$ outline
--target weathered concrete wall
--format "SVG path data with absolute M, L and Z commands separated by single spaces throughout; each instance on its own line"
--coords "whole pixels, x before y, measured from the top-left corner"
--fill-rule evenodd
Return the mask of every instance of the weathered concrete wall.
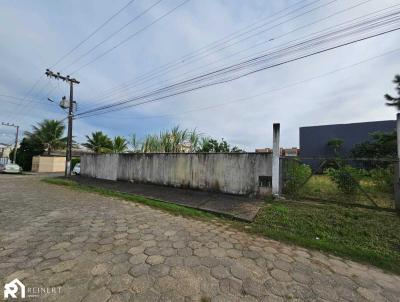
M 99 178 L 115 180 L 131 180 L 178 187 L 185 187 L 216 191 L 235 194 L 255 194 L 268 192 L 270 188 L 259 188 L 259 176 L 271 176 L 271 155 L 258 153 L 204 153 L 188 154 L 180 153 L 148 154 L 130 154 L 86 155 L 81 156 L 81 171 L 82 175 Z
M 81 170 L 81 174 L 87 176 L 103 179 L 113 180 L 117 180 L 118 166 L 118 154 L 85 154 L 83 157 L 82 155 L 80 160 Z

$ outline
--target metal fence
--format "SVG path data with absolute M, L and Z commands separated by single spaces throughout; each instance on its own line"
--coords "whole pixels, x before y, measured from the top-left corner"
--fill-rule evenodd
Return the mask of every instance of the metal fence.
M 397 161 L 390 159 L 345 158 L 313 158 L 291 157 L 283 157 L 281 160 L 281 169 L 282 193 L 290 199 L 356 204 L 380 208 L 394 208 L 394 168 Z
M 0 164 L 3 164 L 4 165 L 9 163 L 10 161 L 8 157 L 0 157 Z

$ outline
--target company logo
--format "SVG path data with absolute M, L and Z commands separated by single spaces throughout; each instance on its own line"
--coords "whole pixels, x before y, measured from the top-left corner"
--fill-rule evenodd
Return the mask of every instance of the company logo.
M 13 298 L 17 298 L 17 294 L 20 288 L 21 292 L 21 295 L 20 293 L 21 298 L 25 298 L 25 286 L 22 282 L 17 279 L 14 279 L 14 280 L 4 285 L 4 299 L 6 299 L 10 297 Z

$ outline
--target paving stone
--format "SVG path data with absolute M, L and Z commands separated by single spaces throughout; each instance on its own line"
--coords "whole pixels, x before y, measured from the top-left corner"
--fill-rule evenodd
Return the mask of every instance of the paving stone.
M 132 281 L 133 281 L 133 277 L 127 274 L 123 274 L 123 275 L 112 276 L 110 281 L 107 287 L 109 288 L 112 293 L 116 293 L 125 291 L 130 289 Z
M 138 264 L 145 263 L 145 262 L 148 257 L 147 255 L 143 254 L 136 254 L 129 258 L 129 262 L 134 265 Z
M 89 293 L 88 296 L 85 297 L 83 301 L 86 302 L 106 302 L 111 297 L 111 293 L 108 289 L 104 288 L 99 288 L 101 289 L 98 289 Z
M 230 275 L 229 270 L 225 267 L 221 265 L 214 267 L 211 270 L 211 275 L 216 278 L 218 279 L 222 279 L 230 277 Z
M 70 260 L 65 260 L 67 261 L 63 261 L 57 264 L 51 268 L 55 273 L 61 272 L 72 269 L 76 264 L 76 261 Z
M 266 289 L 265 289 L 264 285 L 256 280 L 249 278 L 245 278 L 247 279 L 243 280 L 243 285 L 242 283 L 244 293 L 249 294 L 256 297 L 261 297 L 266 295 L 267 293 Z
M 16 185 L 13 176 L 1 175 L 0 180 L 0 200 L 2 207 L 0 214 L 0 280 L 17 277 L 32 286 L 62 286 L 64 293 L 58 297 L 52 297 L 47 301 L 112 301 L 266 301 L 271 302 L 294 301 L 398 301 L 400 278 L 372 267 L 318 252 L 251 235 L 232 229 L 219 221 L 202 221 L 176 216 L 142 205 L 41 183 L 37 176 L 23 176 Z
M 129 271 L 129 274 L 135 277 L 137 277 L 148 273 L 150 266 L 150 265 L 146 263 L 141 263 L 143 264 L 138 264 L 133 266 Z
M 283 281 L 288 282 L 292 280 L 291 276 L 286 272 L 278 269 L 273 269 L 271 272 L 271 276 L 278 281 Z
M 159 255 L 151 255 L 153 256 L 149 256 L 146 260 L 146 264 L 147 263 L 151 265 L 155 265 L 163 263 L 165 259 L 163 256 Z

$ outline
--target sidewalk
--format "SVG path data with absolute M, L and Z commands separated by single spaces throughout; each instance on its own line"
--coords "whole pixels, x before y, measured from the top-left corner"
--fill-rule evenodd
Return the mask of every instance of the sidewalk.
M 80 176 L 74 176 L 73 180 L 81 184 L 109 189 L 111 190 L 143 196 L 149 198 L 177 204 L 221 214 L 246 221 L 253 221 L 259 210 L 263 202 L 261 198 L 234 195 L 196 190 L 178 188 L 149 184 L 133 183 L 122 181 L 114 181 L 91 178 Z

